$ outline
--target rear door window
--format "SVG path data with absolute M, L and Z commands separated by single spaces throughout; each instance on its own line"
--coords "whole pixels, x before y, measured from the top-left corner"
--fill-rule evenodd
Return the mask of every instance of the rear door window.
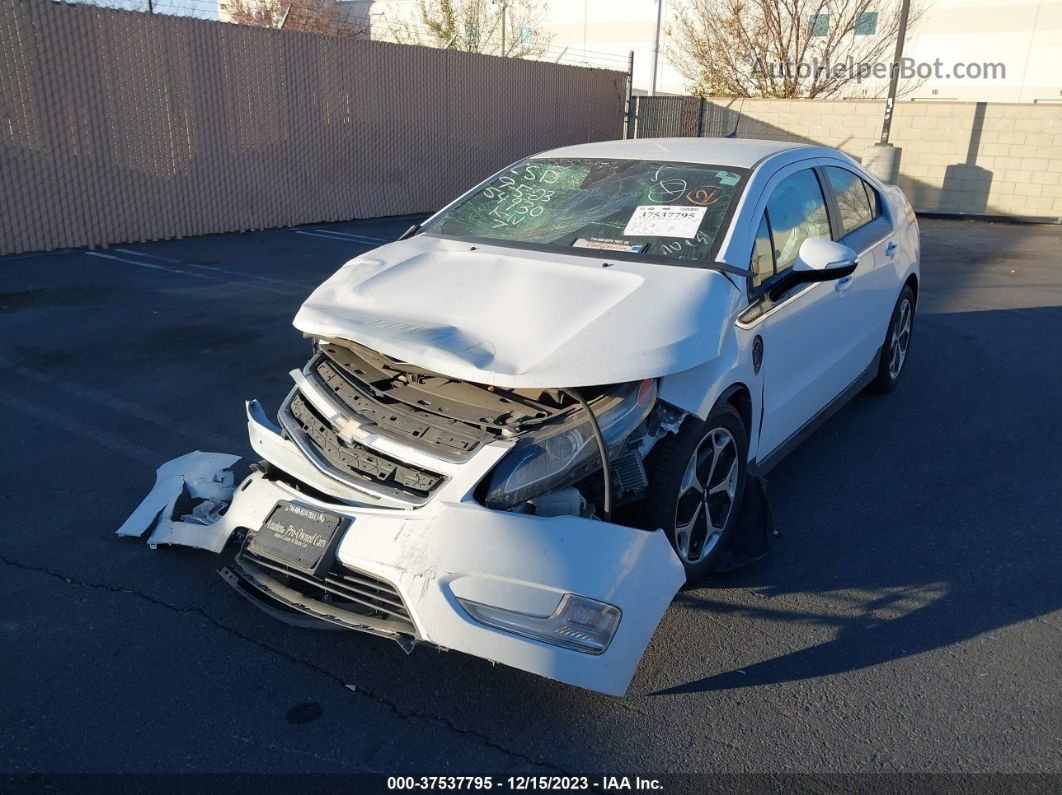
M 878 215 L 876 196 L 863 180 L 851 171 L 837 167 L 826 167 L 825 172 L 835 195 L 842 224 L 841 234 L 846 235 L 872 221 Z M 875 196 L 874 203 L 870 198 L 871 194 Z

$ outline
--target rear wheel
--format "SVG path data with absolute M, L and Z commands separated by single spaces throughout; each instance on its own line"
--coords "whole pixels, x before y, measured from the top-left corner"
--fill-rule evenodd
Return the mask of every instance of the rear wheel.
M 646 507 L 650 526 L 664 529 L 686 571 L 687 582 L 694 582 L 711 571 L 734 530 L 745 485 L 748 446 L 746 430 L 739 414 L 731 405 L 716 406 L 705 421 L 687 419 L 678 433 L 661 440 L 649 459 L 650 486 Z
M 907 358 L 912 337 L 915 307 L 915 297 L 910 285 L 905 285 L 898 298 L 887 331 L 877 375 L 869 387 L 877 392 L 888 393 L 895 389 Z

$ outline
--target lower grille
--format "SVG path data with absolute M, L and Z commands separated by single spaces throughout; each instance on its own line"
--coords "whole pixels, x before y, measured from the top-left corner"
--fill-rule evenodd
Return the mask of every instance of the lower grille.
M 318 614 L 324 611 L 338 611 L 349 615 L 349 623 L 357 624 L 360 620 L 371 619 L 374 626 L 384 626 L 390 631 L 416 637 L 416 628 L 400 594 L 391 584 L 372 575 L 345 568 L 337 561 L 323 580 L 319 579 L 249 551 L 245 544 L 237 557 L 237 565 L 247 562 L 268 572 L 284 585 L 321 606 L 311 612 Z

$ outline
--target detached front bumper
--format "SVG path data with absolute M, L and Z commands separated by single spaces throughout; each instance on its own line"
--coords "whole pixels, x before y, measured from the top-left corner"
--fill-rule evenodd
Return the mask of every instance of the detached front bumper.
M 412 501 L 399 494 L 368 490 L 312 457 L 313 449 L 292 427 L 285 432 L 269 421 L 257 401 L 246 404 L 251 447 L 272 467 L 251 474 L 235 488 L 224 470 L 236 457 L 194 453 L 163 466 L 152 491 L 119 533 L 139 536 L 152 527 L 149 545 L 179 544 L 219 552 L 237 531 L 252 540 L 281 501 L 342 519 L 328 547 L 328 560 L 315 566 L 313 576 L 280 563 L 245 540 L 232 568 L 221 571 L 226 581 L 272 615 L 296 624 L 359 630 L 395 639 L 409 650 L 417 641 L 460 651 L 574 685 L 622 696 L 660 619 L 684 579 L 683 567 L 663 534 L 572 516 L 545 517 L 488 509 L 471 498 L 475 486 L 509 449 L 507 444 L 487 444 L 464 462 L 447 462 L 366 431 L 358 436 L 373 452 L 437 473 L 437 486 L 427 500 Z M 183 515 L 184 496 L 227 498 L 232 502 L 220 517 Z M 595 653 L 575 649 L 598 629 L 591 616 L 597 608 L 612 634 L 602 651 L 603 633 L 597 634 Z M 328 403 L 296 377 L 301 393 L 328 410 Z M 522 634 L 506 620 L 514 614 L 537 628 Z M 544 620 L 556 612 L 574 623 Z
M 412 639 L 491 660 L 570 684 L 622 696 L 663 613 L 683 581 L 683 570 L 662 532 L 651 532 L 575 517 L 540 517 L 488 510 L 473 502 L 433 502 L 419 510 L 405 511 L 344 506 L 308 497 L 287 484 L 254 472 L 238 489 L 231 508 L 250 531 L 263 524 L 278 501 L 285 500 L 350 518 L 352 523 L 339 542 L 335 557 L 342 568 L 389 584 L 400 597 L 413 629 Z M 616 606 L 623 614 L 607 650 L 597 655 L 559 647 L 478 623 L 457 601 L 461 599 L 528 614 L 549 615 L 567 592 Z M 291 592 L 270 592 L 269 580 L 252 573 L 258 589 L 301 613 L 327 621 L 328 604 L 293 597 Z M 397 624 L 372 621 L 355 627 L 348 616 L 338 624 L 402 639 Z

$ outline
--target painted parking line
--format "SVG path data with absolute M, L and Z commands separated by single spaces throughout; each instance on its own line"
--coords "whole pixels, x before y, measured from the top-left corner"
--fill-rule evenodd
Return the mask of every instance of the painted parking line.
M 352 236 L 336 233 L 325 230 L 293 230 L 295 234 L 310 236 L 351 244 L 351 243 L 373 247 L 393 241 L 381 239 L 359 238 Z
M 243 278 L 270 283 L 304 289 L 304 285 L 292 281 L 263 276 L 256 274 L 250 274 L 219 267 L 196 263 L 192 263 L 159 256 L 145 252 L 115 247 L 114 250 L 132 255 L 150 258 L 178 265 L 182 268 L 191 268 L 217 272 L 238 278 Z
M 95 251 L 85 251 L 85 255 L 116 261 L 143 268 L 160 271 L 183 276 L 203 279 L 222 284 L 232 284 L 232 279 L 205 273 L 200 273 L 183 266 L 179 268 L 136 260 Z M 305 292 L 305 289 L 291 282 L 291 286 L 285 288 L 262 284 L 249 285 L 266 291 L 281 295 L 291 295 Z M 229 271 L 221 271 L 228 276 L 239 275 Z
M 338 236 L 361 242 L 368 242 L 380 244 L 394 242 L 393 239 L 382 238 L 330 229 L 325 229 L 315 228 L 313 231 L 326 234 Z
M 149 258 L 173 264 L 180 265 L 182 261 L 157 255 L 139 251 L 116 247 L 112 250 L 128 254 Z
M 120 262 L 144 268 L 149 269 L 167 272 L 179 275 L 190 276 L 205 279 L 212 281 L 218 281 L 218 279 L 209 275 L 190 272 L 156 264 L 143 262 L 95 251 L 85 251 L 86 255 Z
M 376 244 L 363 241 L 356 241 L 349 238 L 341 237 L 334 235 L 312 231 L 298 230 L 294 230 L 295 235 L 296 234 L 330 240 L 334 242 L 340 242 L 348 244 L 355 243 L 365 246 L 375 246 Z

